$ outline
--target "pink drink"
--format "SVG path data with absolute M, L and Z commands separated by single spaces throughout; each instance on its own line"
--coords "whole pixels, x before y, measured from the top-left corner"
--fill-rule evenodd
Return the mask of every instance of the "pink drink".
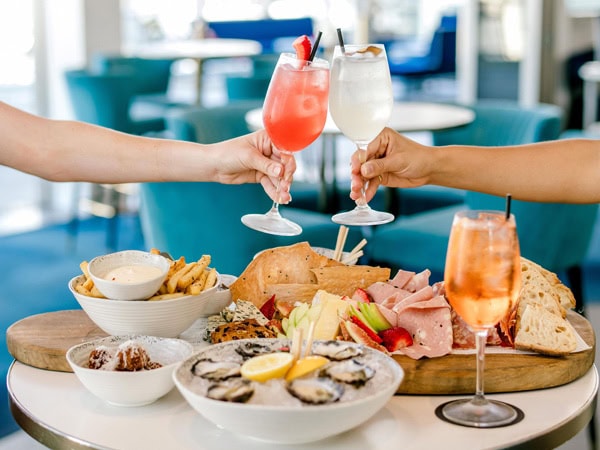
M 328 64 L 324 61 L 316 59 L 312 62 L 301 62 L 295 59 L 292 54 L 282 54 L 281 58 L 289 59 L 277 65 L 269 86 L 263 108 L 263 117 L 264 125 L 274 145 L 281 151 L 292 152 L 300 151 L 315 141 L 322 131 L 327 117 L 329 82 L 329 75 Z

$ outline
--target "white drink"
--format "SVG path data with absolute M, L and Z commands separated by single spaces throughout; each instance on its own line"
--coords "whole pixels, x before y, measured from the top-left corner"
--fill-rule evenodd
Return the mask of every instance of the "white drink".
M 370 52 L 357 53 L 356 51 L 365 49 L 366 45 L 358 46 L 352 45 L 345 48 L 347 54 L 343 55 L 336 48 L 330 72 L 331 76 L 329 99 L 330 112 L 334 121 L 343 134 L 358 144 L 366 144 L 376 137 L 387 124 L 391 114 L 393 103 L 393 99 L 389 69 L 384 48 L 377 56 Z

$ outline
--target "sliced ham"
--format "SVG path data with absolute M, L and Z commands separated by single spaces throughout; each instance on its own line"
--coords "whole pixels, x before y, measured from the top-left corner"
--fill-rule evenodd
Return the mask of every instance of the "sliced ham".
M 430 269 L 426 269 L 421 272 L 414 275 L 412 277 L 402 288 L 411 292 L 415 292 L 420 290 L 424 287 L 429 285 L 429 280 L 431 273 Z
M 398 292 L 402 292 L 402 289 L 387 282 L 376 282 L 371 285 L 365 289 L 367 293 L 375 303 L 383 303 L 387 299 L 392 296 L 396 295 Z
M 380 304 L 376 304 L 379 311 L 389 323 L 393 326 L 397 326 L 397 313 L 391 309 L 386 307 L 385 306 Z
M 403 288 L 412 278 L 415 274 L 415 272 L 402 270 L 398 270 L 397 274 L 392 279 L 388 281 L 388 283 L 398 288 Z
M 419 290 L 404 298 L 400 301 L 395 304 L 392 309 L 397 313 L 401 311 L 405 308 L 415 303 L 427 300 L 433 298 L 433 290 L 431 286 L 427 285 Z
M 426 301 L 407 308 L 400 314 L 398 314 L 398 326 L 405 328 L 410 332 L 413 338 L 413 345 L 402 349 L 399 352 L 413 359 L 419 359 L 423 357 L 428 357 L 430 358 L 444 356 L 451 352 L 453 343 L 453 334 L 450 308 L 448 304 L 445 306 L 440 306 L 439 296 L 436 300 Z M 431 302 L 432 306 L 428 308 L 421 304 Z

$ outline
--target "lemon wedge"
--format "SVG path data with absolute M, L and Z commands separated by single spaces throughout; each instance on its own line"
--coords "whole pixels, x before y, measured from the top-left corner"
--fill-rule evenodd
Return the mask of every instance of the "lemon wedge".
M 241 375 L 246 378 L 250 379 L 254 381 L 263 382 L 273 378 L 283 378 L 293 364 L 293 358 L 292 353 L 282 352 L 273 353 L 256 356 L 244 362 L 241 368 Z
M 291 381 L 294 379 L 305 375 L 320 368 L 329 362 L 327 358 L 317 355 L 309 355 L 296 361 L 287 373 L 286 378 L 287 381 Z

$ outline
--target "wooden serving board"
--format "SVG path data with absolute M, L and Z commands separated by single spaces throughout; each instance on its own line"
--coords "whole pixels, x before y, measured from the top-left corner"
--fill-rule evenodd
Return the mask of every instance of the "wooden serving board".
M 554 357 L 537 354 L 513 353 L 486 353 L 485 362 L 484 389 L 486 393 L 514 392 L 553 387 L 568 383 L 584 375 L 595 361 L 595 334 L 592 326 L 587 319 L 573 311 L 569 311 L 566 317 L 590 348 L 564 357 Z M 474 394 L 476 379 L 476 354 L 453 354 L 439 358 L 414 360 L 402 355 L 393 355 L 405 372 L 405 377 L 398 391 L 402 394 Z
M 25 318 L 11 325 L 6 332 L 6 338 L 8 350 L 15 359 L 25 364 L 43 369 L 66 372 L 72 372 L 66 358 L 66 351 L 74 345 L 106 336 L 108 335 L 95 325 L 83 310 L 68 310 L 35 315 Z
M 485 382 L 485 391 L 489 393 L 523 391 L 552 387 L 568 383 L 584 375 L 594 362 L 595 352 L 595 335 L 592 325 L 582 316 L 570 310 L 567 318 L 590 348 L 564 357 L 552 357 L 534 354 L 516 353 L 486 353 Z M 10 352 L 18 361 L 39 368 L 58 371 L 71 372 L 65 356 L 70 347 L 79 343 L 106 336 L 88 317 L 82 309 L 41 314 L 29 317 L 13 324 L 7 331 L 7 345 Z M 405 370 L 405 378 L 397 393 L 402 394 L 474 394 L 476 369 L 474 354 L 453 354 L 438 358 L 416 360 L 400 355 L 392 355 Z

